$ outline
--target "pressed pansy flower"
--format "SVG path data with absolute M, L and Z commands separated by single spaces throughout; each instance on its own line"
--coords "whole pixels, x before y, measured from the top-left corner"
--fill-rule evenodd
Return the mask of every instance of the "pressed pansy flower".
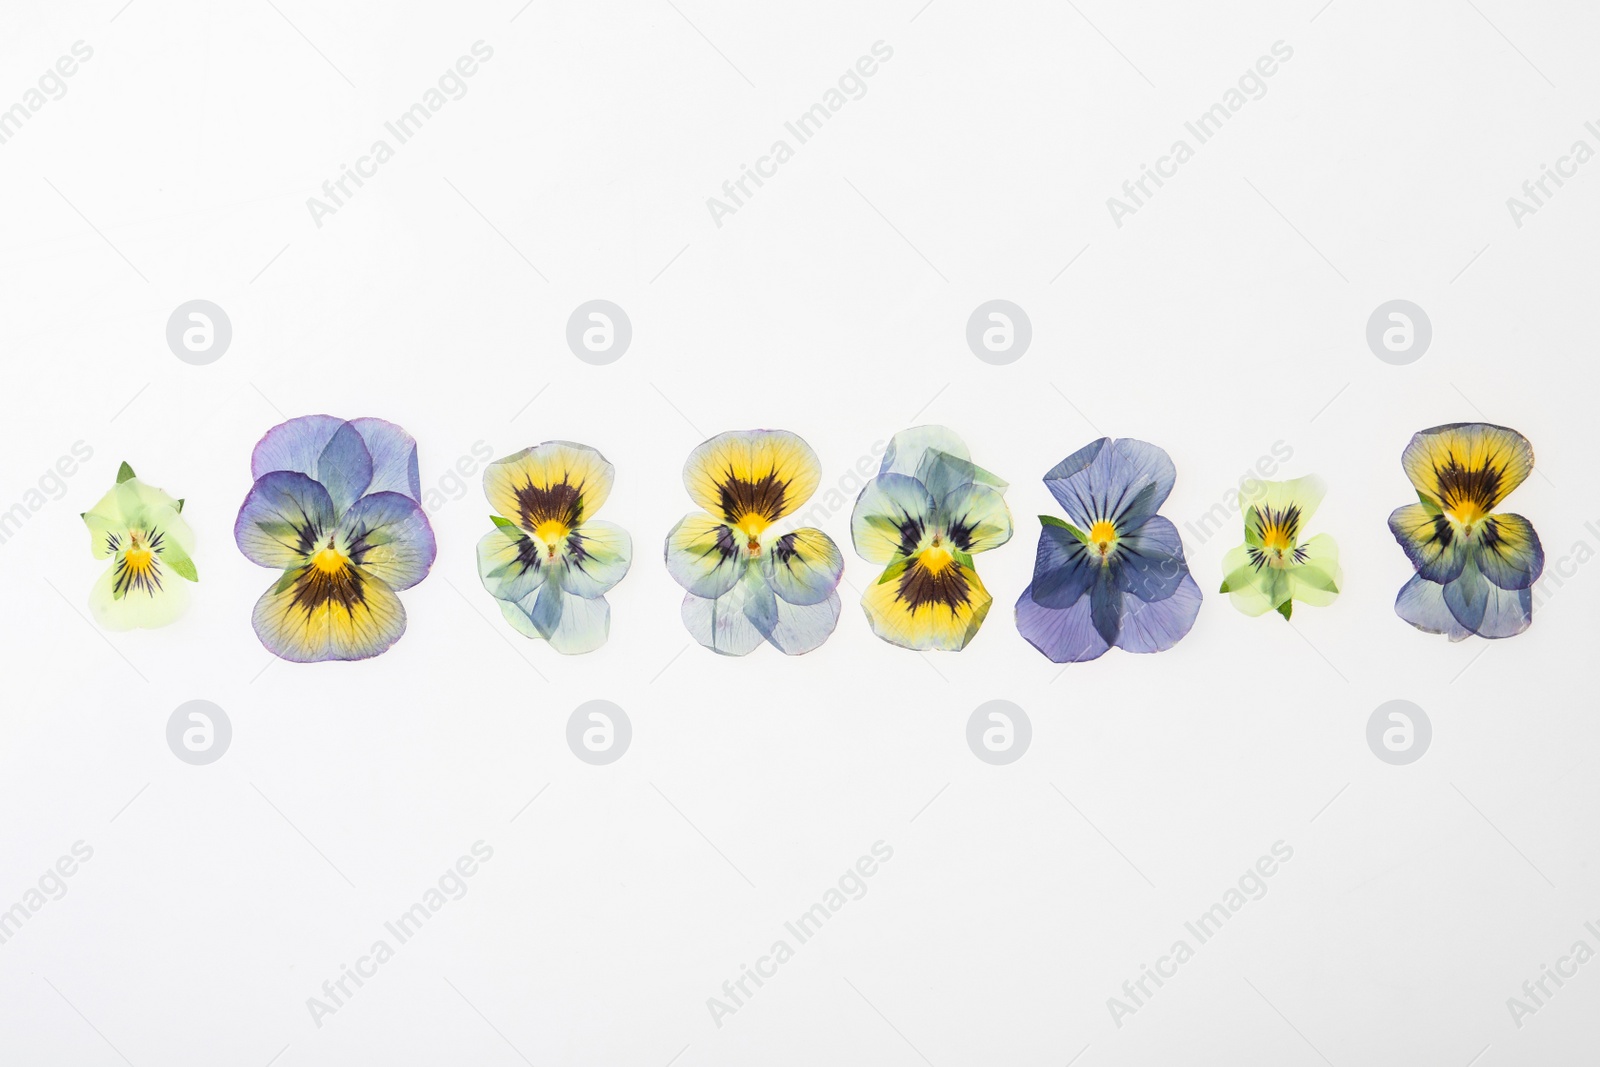
M 1531 472 L 1535 458 L 1529 441 L 1514 430 L 1483 423 L 1459 423 L 1435 427 L 1415 434 L 1402 455 L 1402 466 L 1417 492 L 1419 502 L 1399 508 L 1389 517 L 1389 527 L 1418 573 L 1401 590 L 1394 605 L 1398 616 L 1419 629 L 1458 641 L 1472 634 L 1492 639 L 1514 636 L 1532 624 L 1532 586 L 1542 573 L 1544 554 L 1538 537 L 1528 520 L 1519 515 L 1493 511 Z
M 1313 606 L 1326 606 L 1337 598 L 1342 579 L 1336 542 L 1326 533 L 1307 538 L 1303 532 L 1326 492 L 1325 482 L 1313 475 L 1288 481 L 1251 483 L 1249 495 L 1241 501 L 1244 511 L 1245 543 L 1231 550 L 1223 559 L 1224 579 L 1220 591 L 1229 594 L 1236 609 L 1255 617 L 1274 610 L 1289 620 L 1294 600 Z
M 814 493 L 820 481 L 820 463 L 810 446 L 796 434 L 779 430 L 753 430 L 722 433 L 696 447 L 685 464 L 683 479 L 690 495 L 705 511 L 684 516 L 667 535 L 664 552 L 668 571 L 687 591 L 680 610 L 686 627 L 700 644 L 726 655 L 745 655 L 765 641 L 790 656 L 818 648 L 834 630 L 841 608 L 836 588 L 842 576 L 843 556 L 826 532 L 808 527 L 777 535 L 773 524 L 797 511 Z
M 81 515 L 89 530 L 94 558 L 114 560 L 91 591 L 90 606 L 97 621 L 108 630 L 157 629 L 175 620 L 188 606 L 187 583 L 199 581 L 191 556 L 193 533 L 180 514 L 184 502 L 140 481 L 126 462 L 119 469 L 116 485 L 91 510 Z
M 1164 450 L 1139 440 L 1101 438 L 1063 460 L 1043 477 L 1046 485 L 1073 523 L 1044 515 L 1032 581 L 1016 603 L 1016 621 L 1020 633 L 1053 662 L 1080 662 L 1096 659 L 1114 645 L 1131 652 L 1150 653 L 1170 649 L 1190 631 L 1201 604 L 1201 593 L 1189 573 L 1177 529 L 1172 522 L 1156 513 L 1175 483 L 1175 468 Z
M 524 636 L 546 639 L 558 653 L 574 654 L 592 651 L 604 643 L 609 631 L 609 607 L 604 594 L 626 575 L 631 561 L 631 538 L 617 525 L 592 518 L 609 495 L 615 469 L 598 451 L 585 445 L 553 440 L 490 463 L 484 474 L 484 491 L 497 514 L 490 517 L 497 527 L 478 542 L 478 568 L 485 588 L 496 597 L 504 617 Z
M 858 555 L 885 568 L 864 595 L 861 603 L 873 631 L 887 642 L 910 649 L 960 651 L 974 638 L 993 601 L 974 568 L 973 555 L 1006 544 L 1013 532 L 1011 517 L 1003 498 L 1006 483 L 971 462 L 965 445 L 953 431 L 941 426 L 927 425 L 900 431 L 890 441 L 877 474 L 858 497 L 852 516 L 852 538 Z
M 292 419 L 268 431 L 252 453 L 252 487 L 238 515 L 234 531 L 239 550 L 254 563 L 281 571 L 280 579 L 256 603 L 252 621 L 258 637 L 273 654 L 294 662 L 366 659 L 387 650 L 404 632 L 406 616 L 397 592 L 419 583 L 427 574 L 435 557 L 435 538 L 422 507 L 415 441 L 401 427 L 376 418 L 345 419 L 319 414 Z

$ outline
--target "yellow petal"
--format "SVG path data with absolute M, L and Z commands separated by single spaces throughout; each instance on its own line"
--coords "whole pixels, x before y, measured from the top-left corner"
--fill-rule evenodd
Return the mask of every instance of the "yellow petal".
M 596 450 L 583 445 L 553 440 L 493 462 L 484 471 L 484 489 L 493 509 L 531 533 L 539 533 L 549 543 L 555 543 L 599 509 L 608 496 L 614 479 L 614 467 Z
M 898 575 L 875 583 L 863 595 L 862 606 L 876 635 L 890 643 L 916 650 L 938 649 L 956 651 L 964 647 L 978 631 L 993 601 L 974 570 L 947 558 L 928 561 L 924 552 Z
M 685 464 L 684 481 L 690 495 L 702 508 L 754 536 L 777 520 L 796 511 L 815 492 L 822 472 L 816 454 L 802 438 L 785 430 L 728 431 L 698 445 Z

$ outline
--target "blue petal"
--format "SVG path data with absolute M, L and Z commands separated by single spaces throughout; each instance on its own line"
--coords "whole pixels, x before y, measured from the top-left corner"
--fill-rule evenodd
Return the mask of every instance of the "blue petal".
M 1118 644 L 1125 599 L 1109 567 L 1098 567 L 1089 595 L 1091 619 L 1096 630 L 1102 639 L 1111 644 Z
M 272 428 L 262 437 L 253 450 L 251 462 L 251 476 L 254 481 L 274 471 L 296 471 L 315 479 L 317 458 L 346 420 L 330 415 L 311 415 L 290 419 Z
M 1190 576 L 1186 575 L 1172 595 L 1157 601 L 1143 601 L 1131 595 L 1124 595 L 1120 635 L 1116 643 L 1127 652 L 1150 653 L 1168 650 L 1189 633 L 1197 616 L 1202 600 L 1201 592 Z
M 1482 637 L 1496 639 L 1515 636 L 1529 627 L 1532 615 L 1531 589 L 1504 590 L 1491 583 L 1473 562 L 1469 563 L 1458 578 L 1444 586 L 1444 600 L 1456 620 L 1465 628 Z
M 421 506 L 412 498 L 392 491 L 365 495 L 345 513 L 338 530 L 341 547 L 356 565 L 381 578 L 395 591 L 413 587 L 427 575 L 436 557 L 435 535 Z
M 1099 520 L 1111 520 L 1120 536 L 1138 529 L 1163 504 L 1175 483 L 1175 468 L 1164 450 L 1140 440 L 1102 438 L 1063 460 L 1045 476 L 1045 484 L 1069 515 L 1086 530 Z
M 750 587 L 749 575 L 718 597 L 706 598 L 687 592 L 681 606 L 681 617 L 690 634 L 702 645 L 722 655 L 744 656 L 763 643 L 764 636 L 744 610 Z M 755 582 L 765 589 L 765 584 L 756 576 Z
M 421 494 L 416 440 L 400 426 L 382 419 L 371 417 L 352 419 L 350 423 L 359 433 L 372 458 L 373 474 L 367 492 L 398 492 L 420 503 Z
M 832 633 L 837 623 L 841 609 L 841 602 L 837 592 L 833 590 L 824 601 L 807 605 L 797 605 L 779 598 L 774 602 L 775 618 L 773 624 L 762 633 L 776 648 L 788 655 L 799 655 L 813 650 L 823 644 Z
M 1051 608 L 1040 604 L 1034 597 L 1034 585 L 1030 584 L 1017 601 L 1015 615 L 1018 631 L 1031 644 L 1053 662 L 1061 663 L 1093 660 L 1104 654 L 1110 646 L 1095 629 L 1091 617 L 1090 598 L 1081 596 L 1067 608 Z
M 1041 607 L 1049 609 L 1066 609 L 1087 593 L 1102 567 L 1097 558 L 1068 529 L 1046 524 L 1041 531 L 1030 588 L 1032 599 Z
M 1179 534 L 1173 522 L 1158 515 L 1150 518 L 1135 532 L 1121 539 L 1117 549 L 1116 568 L 1121 589 L 1142 601 L 1153 602 L 1172 597 L 1189 575 Z
M 1545 557 L 1538 535 L 1526 518 L 1512 513 L 1503 513 L 1485 519 L 1478 535 L 1478 550 L 1475 556 L 1477 565 L 1488 579 L 1503 591 L 1530 588 L 1542 573 Z
M 1461 573 L 1475 546 L 1471 542 L 1458 537 L 1449 519 L 1437 510 L 1417 503 L 1399 507 L 1389 516 L 1388 524 L 1391 532 L 1406 553 L 1420 576 L 1430 581 L 1442 584 L 1455 580 Z
M 1447 635 L 1451 641 L 1459 641 L 1470 635 L 1471 631 L 1461 625 L 1452 613 L 1444 598 L 1444 586 L 1416 574 L 1403 586 L 1396 598 L 1395 611 L 1400 618 L 1426 633 Z
M 234 533 L 237 545 L 246 557 L 259 565 L 281 570 L 299 566 L 321 545 L 323 536 L 334 528 L 337 517 L 327 491 L 322 485 L 303 473 L 285 470 L 269 472 L 258 479 L 252 487 L 236 518 Z
M 337 514 L 343 515 L 367 490 L 373 479 L 373 461 L 360 434 L 353 425 L 346 423 L 335 432 L 319 456 L 312 476 L 327 489 Z

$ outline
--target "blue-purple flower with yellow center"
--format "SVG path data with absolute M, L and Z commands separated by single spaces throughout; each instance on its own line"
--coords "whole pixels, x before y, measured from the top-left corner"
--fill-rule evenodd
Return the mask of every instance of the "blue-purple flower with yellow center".
M 959 651 L 973 639 L 985 619 L 993 600 L 975 570 L 973 555 L 1006 544 L 1013 532 L 1011 516 L 1002 496 L 1008 484 L 970 462 L 965 444 L 951 429 L 927 424 L 896 433 L 885 452 L 878 475 L 861 491 L 852 514 L 852 537 L 858 555 L 885 568 L 863 597 L 862 605 L 873 631 L 884 640 L 908 649 Z
M 277 657 L 296 662 L 366 659 L 385 651 L 405 632 L 405 612 L 396 592 L 418 584 L 427 574 L 436 555 L 434 536 L 421 505 L 416 443 L 401 427 L 375 418 L 348 420 L 319 414 L 293 419 L 269 430 L 252 453 L 253 485 L 235 522 L 235 542 L 251 562 L 282 571 L 280 579 L 257 602 L 252 619 L 257 636 Z
M 1463 423 L 1438 426 L 1415 434 L 1402 455 L 1402 466 L 1417 492 L 1419 502 L 1396 509 L 1389 518 L 1389 526 L 1417 573 L 1400 591 L 1394 607 L 1399 616 L 1419 629 L 1458 641 L 1473 634 L 1492 639 L 1518 635 L 1532 623 L 1532 587 L 1543 571 L 1544 555 L 1539 538 L 1528 520 L 1517 514 L 1496 514 L 1494 510 L 1531 472 L 1535 458 L 1529 441 L 1514 430 L 1483 423 Z
M 113 561 L 92 590 L 90 605 L 97 621 L 108 630 L 157 629 L 175 620 L 188 607 L 188 583 L 199 581 L 190 555 L 195 537 L 180 513 L 185 502 L 139 480 L 127 463 L 121 465 L 115 486 L 92 509 L 81 516 L 89 530 L 94 557 Z
M 621 527 L 592 517 L 608 497 L 614 478 L 614 467 L 597 450 L 581 444 L 553 440 L 490 463 L 484 474 L 484 491 L 497 514 L 491 517 L 497 527 L 478 542 L 478 569 L 485 588 L 496 597 L 504 617 L 524 636 L 546 639 L 557 652 L 574 655 L 595 650 L 608 638 L 610 613 L 604 594 L 625 576 L 631 563 L 631 538 Z
M 1178 532 L 1170 521 L 1156 513 L 1175 483 L 1175 468 L 1164 450 L 1139 440 L 1102 438 L 1069 456 L 1045 475 L 1044 483 L 1072 520 L 1072 524 L 1044 515 L 1032 581 L 1016 603 L 1016 623 L 1023 636 L 1053 662 L 1082 662 L 1097 658 L 1114 645 L 1131 652 L 1150 653 L 1168 650 L 1190 631 L 1201 604 L 1201 593 L 1189 573 Z
M 818 528 L 802 528 L 778 535 L 773 525 L 799 509 L 817 489 L 821 471 L 816 454 L 800 436 L 782 430 L 752 430 L 721 433 L 695 448 L 686 463 L 683 476 L 688 493 L 705 511 L 686 515 L 666 537 L 665 556 L 668 572 L 687 590 L 680 613 L 691 635 L 704 646 L 724 655 L 746 655 L 765 641 L 790 656 L 818 648 L 834 630 L 841 608 L 836 588 L 842 576 L 843 558 L 833 540 Z

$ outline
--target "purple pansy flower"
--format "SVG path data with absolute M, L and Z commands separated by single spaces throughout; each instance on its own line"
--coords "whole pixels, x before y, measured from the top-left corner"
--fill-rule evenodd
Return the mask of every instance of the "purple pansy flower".
M 1175 482 L 1175 468 L 1164 450 L 1139 440 L 1101 438 L 1068 457 L 1045 475 L 1044 483 L 1073 522 L 1041 515 L 1043 524 L 1032 581 L 1016 603 L 1018 631 L 1053 662 L 1081 662 L 1096 659 L 1114 645 L 1131 652 L 1147 653 L 1168 650 L 1190 631 L 1203 597 L 1190 576 L 1179 535 L 1171 521 L 1156 514 Z
M 436 555 L 434 535 L 422 507 L 416 441 L 400 427 L 376 418 L 345 420 L 323 414 L 292 419 L 268 431 L 252 454 L 253 485 L 239 513 L 234 530 L 238 547 L 252 562 L 281 571 L 281 578 L 257 601 L 252 621 L 259 639 L 275 655 L 294 662 L 365 659 L 380 654 L 398 640 L 405 630 L 405 611 L 395 592 L 415 585 L 426 576 Z

